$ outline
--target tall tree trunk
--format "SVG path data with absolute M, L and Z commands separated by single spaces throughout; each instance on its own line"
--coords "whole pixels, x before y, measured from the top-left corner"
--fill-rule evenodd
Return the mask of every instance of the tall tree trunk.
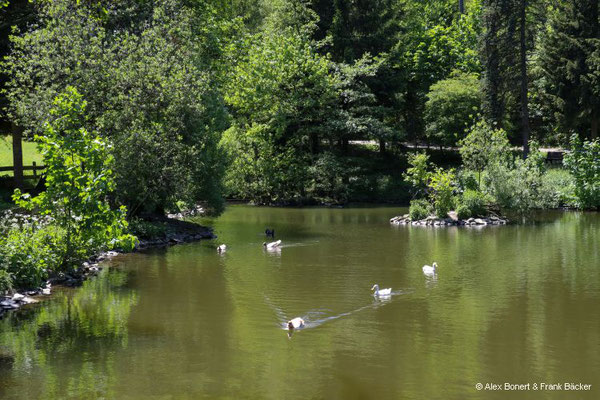
M 521 116 L 521 125 L 523 145 L 523 157 L 527 158 L 529 151 L 530 125 L 529 124 L 528 96 L 528 86 L 526 48 L 526 10 L 527 4 L 526 0 L 521 0 L 520 5 L 520 82 L 520 92 L 521 108 L 520 112 Z
M 464 9 L 464 0 L 459 0 L 459 12 L 462 14 L 464 14 L 465 10 Z
M 379 150 L 380 154 L 385 154 L 386 152 L 386 144 L 385 140 L 381 139 L 379 139 Z
M 18 188 L 23 188 L 24 179 L 23 176 L 23 165 L 22 142 L 22 129 L 16 125 L 17 124 L 12 123 L 12 137 L 13 159 L 13 170 L 15 186 Z

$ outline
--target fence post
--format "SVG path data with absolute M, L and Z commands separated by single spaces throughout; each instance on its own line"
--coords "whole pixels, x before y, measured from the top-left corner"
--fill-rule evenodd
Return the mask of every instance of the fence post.
M 36 163 L 34 160 L 32 164 L 33 168 L 33 176 L 36 177 L 37 175 Z

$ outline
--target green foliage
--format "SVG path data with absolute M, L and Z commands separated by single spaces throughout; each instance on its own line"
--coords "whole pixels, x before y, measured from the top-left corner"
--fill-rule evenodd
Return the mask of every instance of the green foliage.
M 0 269 L 0 295 L 9 291 L 13 289 L 13 284 L 12 279 L 10 275 L 6 270 L 2 269 Z
M 65 233 L 62 229 L 52 226 L 37 228 L 33 226 L 25 226 L 18 228 L 14 228 L 8 231 L 0 241 L 0 272 L 13 287 L 24 288 L 35 288 L 40 286 L 48 277 L 49 270 L 58 271 L 62 265 L 67 249 Z
M 66 267 L 71 267 L 97 249 L 122 247 L 127 250 L 133 248 L 134 238 L 126 234 L 127 224 L 125 220 L 126 209 L 112 210 L 108 202 L 108 195 L 115 189 L 112 168 L 114 160 L 109 151 L 109 146 L 99 137 L 87 131 L 84 126 L 86 108 L 87 104 L 75 88 L 69 87 L 64 94 L 57 96 L 51 113 L 53 120 L 46 125 L 45 135 L 36 137 L 46 166 L 46 190 L 36 197 L 32 198 L 28 195 L 22 195 L 19 190 L 15 190 L 14 201 L 20 206 L 30 210 L 37 210 L 43 215 L 51 215 L 60 229 L 64 231 L 64 240 L 66 248 L 60 264 Z
M 431 86 L 425 106 L 425 118 L 427 135 L 431 143 L 442 146 L 455 146 L 464 136 L 465 130 L 470 127 L 479 112 L 480 106 L 479 79 L 476 74 L 463 74 L 459 73 L 447 79 L 439 81 Z
M 574 205 L 579 208 L 587 209 L 600 207 L 600 141 L 596 140 L 590 141 L 583 141 L 576 135 L 571 136 L 571 151 L 565 154 L 564 161 L 565 166 L 574 178 L 575 188 L 574 192 L 575 198 Z
M 42 135 L 53 99 L 69 85 L 76 86 L 88 102 L 86 130 L 101 132 L 103 139 L 114 144 L 113 153 L 117 199 L 133 214 L 143 211 L 160 212 L 181 200 L 191 204 L 204 200 L 217 210 L 222 209 L 221 181 L 224 171 L 222 156 L 217 147 L 221 132 L 226 126 L 226 116 L 219 90 L 228 62 L 223 61 L 229 26 L 216 21 L 211 7 L 206 4 L 192 11 L 180 1 L 142 2 L 131 0 L 116 3 L 107 1 L 73 3 L 69 0 L 40 2 L 39 22 L 21 35 L 13 37 L 13 51 L 3 64 L 10 78 L 7 95 L 10 104 L 8 112 L 11 119 L 26 129 L 26 133 Z
M 144 239 L 151 239 L 155 238 L 162 237 L 167 233 L 167 228 L 165 224 L 160 222 L 154 222 L 148 221 L 137 217 L 133 217 L 129 222 L 129 232 L 130 232 L 137 237 Z
M 484 119 L 472 126 L 468 134 L 464 139 L 460 141 L 460 153 L 463 160 L 463 165 L 467 168 L 477 172 L 478 176 L 478 183 L 481 183 L 481 173 L 493 162 L 503 163 L 505 158 L 509 155 L 509 143 L 505 132 L 501 129 L 492 128 Z
M 598 0 L 557 1 L 550 10 L 548 26 L 542 33 L 539 51 L 539 68 L 541 81 L 545 94 L 545 100 L 549 105 L 550 110 L 555 113 L 557 123 L 562 132 L 575 131 L 594 136 L 598 134 L 598 126 L 600 122 L 600 44 L 598 40 L 598 32 L 600 32 L 599 7 Z
M 307 190 L 307 195 L 321 203 L 345 203 L 348 198 L 348 185 L 344 182 L 348 177 L 348 170 L 342 159 L 330 152 L 325 152 L 318 155 L 312 166 L 308 167 L 308 172 L 313 179 Z
M 336 98 L 334 87 L 335 79 L 329 72 L 329 61 L 316 53 L 309 43 L 301 36 L 290 30 L 279 34 L 262 34 L 253 38 L 247 57 L 237 65 L 234 76 L 227 85 L 226 100 L 231 106 L 236 117 L 233 126 L 225 133 L 221 142 L 222 147 L 227 153 L 231 163 L 226 178 L 226 185 L 230 192 L 259 203 L 298 201 L 306 197 L 306 188 L 309 184 L 308 168 L 313 164 L 313 154 L 317 154 L 323 128 L 321 121 L 326 120 L 327 111 Z
M 554 207 L 561 206 L 575 206 L 577 203 L 575 193 L 575 179 L 568 170 L 560 168 L 556 168 L 547 170 L 543 177 L 543 181 L 542 184 L 546 192 L 550 194 L 549 204 Z
M 431 204 L 427 200 L 423 199 L 416 199 L 411 201 L 409 209 L 409 215 L 412 221 L 415 221 L 424 219 L 430 215 L 432 211 Z
M 455 204 L 454 192 L 456 184 L 456 179 L 454 170 L 448 170 L 438 169 L 431 174 L 428 186 L 430 190 L 429 196 L 433 204 L 436 215 L 441 218 L 446 218 L 448 212 L 454 208 Z
M 485 178 L 485 185 L 487 190 L 501 208 L 517 211 L 522 214 L 531 209 L 543 209 L 553 206 L 552 201 L 554 197 L 553 190 L 542 183 L 545 171 L 544 156 L 538 149 L 537 143 L 530 142 L 531 151 L 529 157 L 525 160 L 519 159 L 512 161 L 495 161 L 487 166 Z
M 476 190 L 468 189 L 457 199 L 457 204 L 456 211 L 459 219 L 465 219 L 478 216 L 484 216 L 488 213 L 486 207 L 489 202 L 488 196 Z
M 405 170 L 404 179 L 412 185 L 417 194 L 423 191 L 428 184 L 431 173 L 428 169 L 429 156 L 425 152 L 421 153 L 412 153 L 408 154 L 408 162 L 410 166 Z

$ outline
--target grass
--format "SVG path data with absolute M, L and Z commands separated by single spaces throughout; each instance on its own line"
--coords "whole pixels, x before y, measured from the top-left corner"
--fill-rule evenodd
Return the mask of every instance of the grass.
M 0 167 L 9 166 L 13 166 L 12 143 L 12 137 L 9 135 L 0 135 Z M 43 159 L 41 154 L 37 150 L 37 146 L 34 142 L 22 141 L 23 155 L 23 166 L 30 165 L 35 161 L 39 165 L 43 164 Z M 13 172 L 0 172 L 0 176 L 5 175 L 12 176 Z M 32 173 L 29 170 L 27 174 Z

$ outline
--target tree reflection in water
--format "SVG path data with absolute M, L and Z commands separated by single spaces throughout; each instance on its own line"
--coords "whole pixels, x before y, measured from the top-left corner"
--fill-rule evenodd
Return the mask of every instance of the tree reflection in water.
M 25 375 L 36 375 L 36 381 L 43 385 L 25 389 L 29 393 L 19 393 L 24 398 L 57 398 L 73 397 L 86 398 L 114 397 L 110 392 L 116 378 L 113 367 L 114 353 L 127 346 L 128 337 L 127 324 L 133 306 L 137 304 L 138 298 L 136 291 L 126 288 L 127 274 L 122 271 L 106 268 L 95 278 L 85 282 L 81 288 L 58 290 L 51 299 L 40 305 L 34 305 L 15 313 L 9 313 L 0 324 L 0 370 L 2 374 Z M 0 385 L 0 397 L 4 399 L 4 394 L 11 380 L 1 380 Z M 59 370 L 62 378 L 68 370 L 67 381 L 57 379 Z M 88 360 L 89 354 L 94 354 L 94 361 Z

